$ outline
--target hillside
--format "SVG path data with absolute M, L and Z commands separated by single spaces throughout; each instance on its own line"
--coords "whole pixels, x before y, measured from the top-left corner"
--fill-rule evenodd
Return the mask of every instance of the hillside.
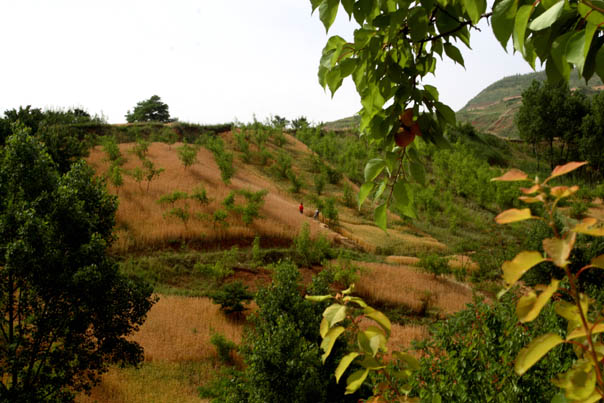
M 542 81 L 546 79 L 545 71 L 526 74 L 509 76 L 499 80 L 488 86 L 467 102 L 467 104 L 456 113 L 458 121 L 471 123 L 476 129 L 505 138 L 519 138 L 514 122 L 514 117 L 521 103 L 521 95 L 534 79 Z M 586 84 L 584 80 L 580 79 L 576 73 L 572 73 L 569 82 L 569 87 L 583 92 L 588 95 L 604 89 L 604 84 L 596 75 Z M 324 127 L 329 130 L 340 130 L 358 128 L 359 120 L 358 116 L 352 116 L 326 123 Z
M 462 122 L 470 122 L 476 129 L 507 138 L 517 138 L 518 134 L 514 122 L 514 117 L 521 103 L 521 95 L 534 79 L 542 81 L 546 79 L 545 71 L 520 75 L 516 75 L 503 78 L 490 85 L 473 98 L 461 109 L 457 113 L 457 119 Z M 569 83 L 570 88 L 589 94 L 604 88 L 602 81 L 596 76 L 587 83 L 579 78 L 576 73 L 572 73 Z

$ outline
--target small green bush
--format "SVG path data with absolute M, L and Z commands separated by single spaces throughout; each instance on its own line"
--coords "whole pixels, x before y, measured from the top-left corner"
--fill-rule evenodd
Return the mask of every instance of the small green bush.
M 232 365 L 234 362 L 232 353 L 237 349 L 237 345 L 233 341 L 229 340 L 223 335 L 219 333 L 213 333 L 210 339 L 211 344 L 214 345 L 217 351 L 220 361 L 225 364 Z
M 210 292 L 210 297 L 214 303 L 220 305 L 222 310 L 227 314 L 240 313 L 247 309 L 244 305 L 253 299 L 253 295 L 248 291 L 248 287 L 244 285 L 241 281 L 236 281 L 222 285 L 219 289 L 211 293 Z
M 446 258 L 439 256 L 433 253 L 421 257 L 419 262 L 419 266 L 423 268 L 428 272 L 432 274 L 436 277 L 440 275 L 450 273 L 450 269 Z

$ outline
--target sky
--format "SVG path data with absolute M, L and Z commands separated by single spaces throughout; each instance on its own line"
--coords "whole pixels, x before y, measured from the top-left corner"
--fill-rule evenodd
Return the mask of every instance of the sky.
M 362 107 L 350 77 L 333 97 L 318 85 L 317 72 L 321 52 L 328 38 L 317 12 L 311 16 L 310 0 L 54 0 L 1 0 L 0 5 L 0 31 L 3 59 L 0 69 L 0 111 L 27 105 L 48 109 L 79 107 L 91 113 L 104 116 L 109 123 L 125 123 L 125 114 L 139 102 L 156 94 L 169 106 L 171 115 L 182 121 L 206 124 L 236 121 L 245 122 L 277 115 L 290 119 L 305 116 L 312 122 L 327 122 L 353 115 Z M 490 27 L 484 22 L 479 25 L 481 32 L 472 31 L 472 50 L 463 50 L 466 68 L 447 61 L 438 63 L 435 77 L 430 77 L 426 83 L 438 86 L 441 100 L 457 110 L 488 85 L 506 76 L 533 71 L 519 54 L 506 53 L 495 39 Z M 329 33 L 351 41 L 354 24 L 342 10 Z

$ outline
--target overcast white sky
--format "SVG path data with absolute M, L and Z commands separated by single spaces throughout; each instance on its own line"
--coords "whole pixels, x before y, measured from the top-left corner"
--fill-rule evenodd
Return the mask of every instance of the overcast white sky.
M 260 121 L 271 115 L 281 115 L 291 119 L 303 115 L 313 122 L 330 121 L 352 115 L 361 108 L 352 80 L 347 79 L 333 99 L 319 86 L 316 73 L 321 51 L 328 38 L 317 14 L 311 16 L 309 0 L 57 0 L 0 0 L 0 32 L 2 55 L 0 70 L 0 111 L 30 104 L 35 107 L 50 108 L 82 107 L 92 114 L 104 114 L 110 123 L 125 122 L 124 114 L 138 102 L 156 93 L 169 105 L 171 114 L 183 121 L 199 123 L 216 123 L 232 121 L 250 122 L 254 113 Z M 473 51 L 464 51 L 466 70 L 452 63 L 438 63 L 437 78 L 429 80 L 438 87 L 443 101 L 457 110 L 486 86 L 504 76 L 532 71 L 519 55 L 506 54 L 494 38 L 490 27 L 485 25 L 480 33 L 474 31 L 472 41 Z M 338 34 L 351 41 L 353 27 L 342 10 L 329 35 Z

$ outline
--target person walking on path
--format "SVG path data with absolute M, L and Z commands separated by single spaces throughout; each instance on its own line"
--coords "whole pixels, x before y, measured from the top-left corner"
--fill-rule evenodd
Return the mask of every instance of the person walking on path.
M 318 207 L 315 211 L 314 215 L 313 216 L 314 219 L 317 220 L 320 212 Z
M 299 210 L 300 214 L 303 214 L 304 208 L 302 201 L 299 206 Z

